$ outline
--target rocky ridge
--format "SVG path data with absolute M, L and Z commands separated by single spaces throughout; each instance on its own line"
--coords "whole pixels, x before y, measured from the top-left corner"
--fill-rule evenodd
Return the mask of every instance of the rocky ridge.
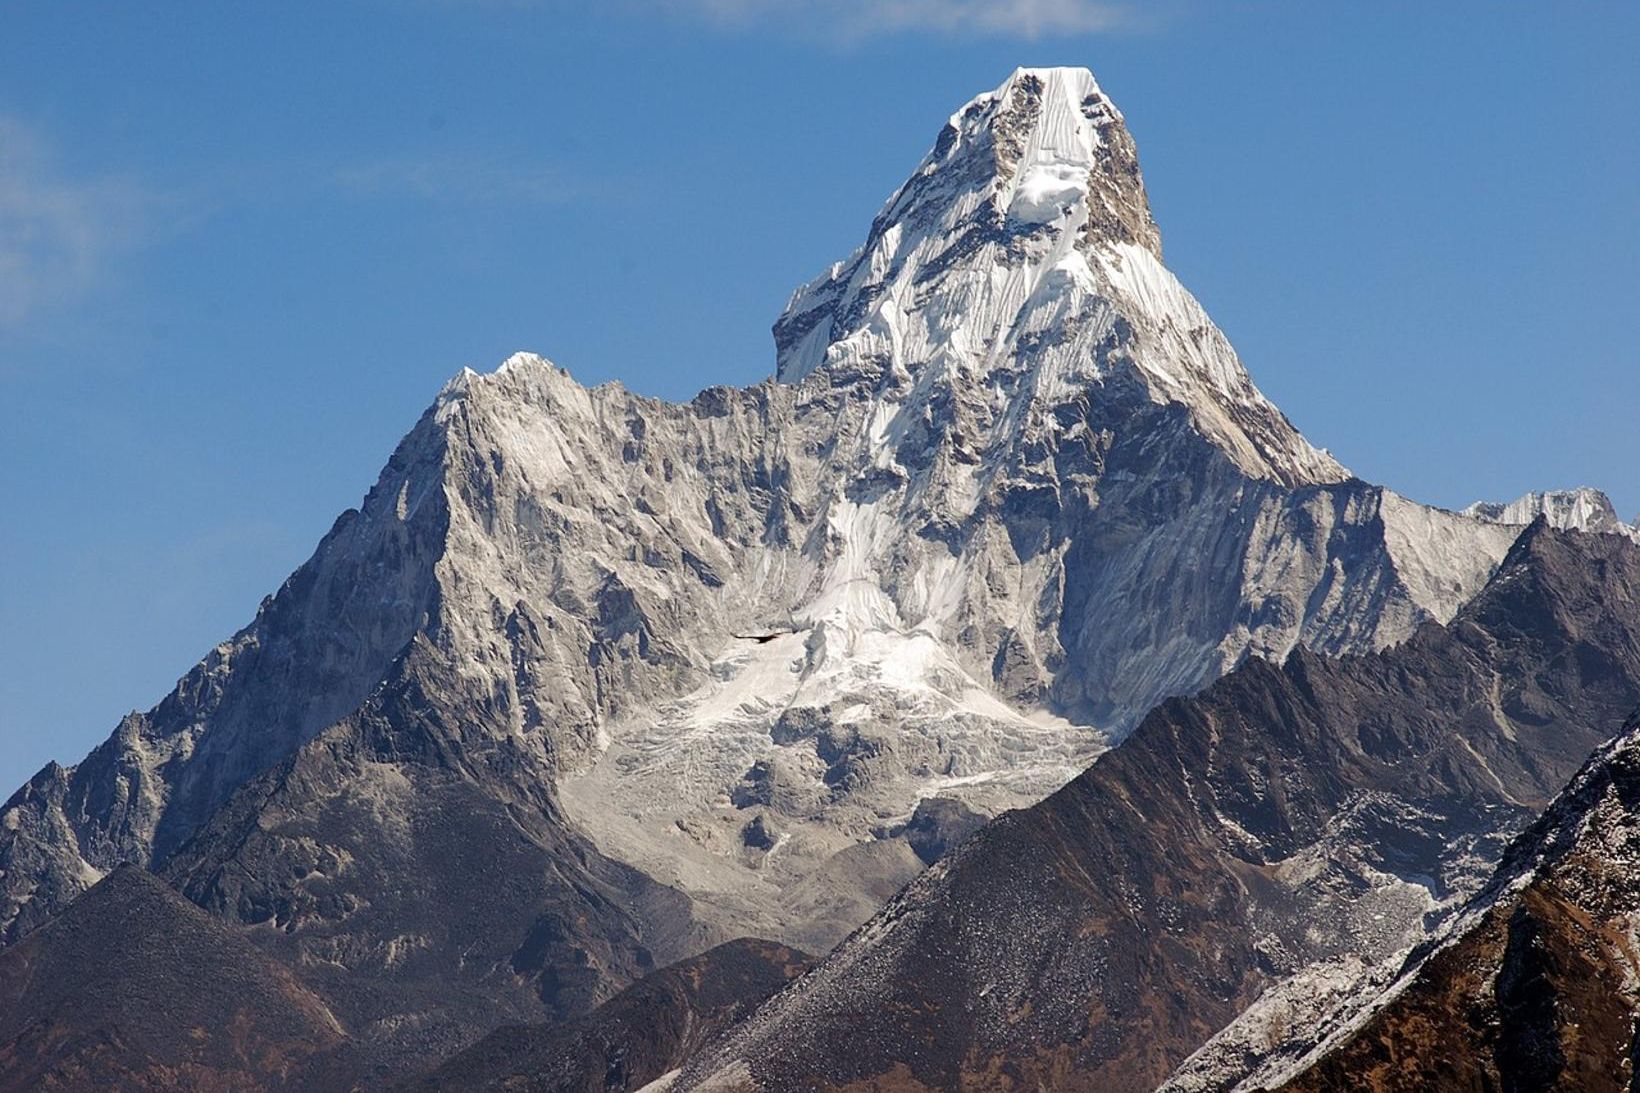
M 1296 1061 L 1268 1062 L 1237 1088 L 1330 1090 L 1346 1080 L 1357 1088 L 1388 1091 L 1436 1088 L 1480 1088 L 1615 1091 L 1633 1089 L 1640 1017 L 1640 810 L 1640 721 L 1638 716 L 1613 741 L 1600 748 L 1540 819 L 1511 846 L 1494 880 L 1435 939 L 1413 951 L 1384 991 L 1358 999 L 1318 1028 L 1329 1033 Z
M 816 967 L 686 1067 L 671 1089 L 904 1088 L 1152 1090 L 1213 1034 L 1291 976 L 1347 994 L 1361 972 L 1413 946 L 1483 886 L 1508 840 L 1530 822 L 1640 699 L 1640 549 L 1622 537 L 1558 532 L 1541 520 L 1526 531 L 1487 588 L 1446 627 L 1431 624 L 1392 650 L 1332 659 L 1299 648 L 1280 667 L 1253 659 L 1195 697 L 1163 703 L 1124 744 L 1041 804 L 997 819 L 924 874 Z
M 239 930 L 210 916 L 138 868 L 117 868 L 45 926 L 0 955 L 0 1090 L 84 1089 L 237 1091 L 296 1090 L 324 1084 L 337 1054 L 347 1048 L 345 1031 L 323 1001 L 287 970 L 265 956 Z
M 1621 534 L 1640 542 L 1640 520 L 1626 524 L 1619 518 L 1609 497 L 1601 491 L 1588 487 L 1579 487 L 1575 489 L 1529 493 L 1509 503 L 1478 502 L 1463 509 L 1465 515 L 1502 524 L 1525 526 L 1540 516 L 1556 527 L 1602 533 Z
M 405 1093 L 478 1093 L 489 1089 L 510 1093 L 603 1093 L 644 1088 L 680 1067 L 701 1046 L 811 964 L 813 959 L 782 946 L 753 939 L 738 939 L 646 976 L 581 1019 L 557 1025 L 500 1028 L 444 1063 L 426 1077 L 404 1087 Z

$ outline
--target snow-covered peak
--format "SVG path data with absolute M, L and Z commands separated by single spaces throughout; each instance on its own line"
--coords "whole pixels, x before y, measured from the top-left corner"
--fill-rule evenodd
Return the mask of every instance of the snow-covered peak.
M 1575 489 L 1531 492 L 1509 503 L 1477 502 L 1464 509 L 1464 515 L 1497 523 L 1511 525 L 1527 525 L 1542 515 L 1551 526 L 1561 529 L 1620 534 L 1640 542 L 1640 524 L 1632 525 L 1622 522 L 1608 496 L 1600 490 L 1581 485 Z
M 1087 201 L 1091 188 L 1090 181 L 1104 143 L 1100 128 L 1121 124 L 1121 117 L 1086 68 L 1021 69 L 1017 69 L 1001 87 L 972 101 L 950 118 L 948 131 L 956 135 L 941 162 L 947 162 L 982 151 L 993 155 L 998 203 L 1016 223 L 1046 223 L 1065 217 L 1070 209 Z
M 862 327 L 892 343 L 863 350 L 890 349 L 899 329 L 891 308 L 879 307 L 884 289 L 909 280 L 925 282 L 948 269 L 966 279 L 995 266 L 1009 266 L 1064 249 L 1055 245 L 1071 226 L 1086 231 L 1100 218 L 1113 221 L 1108 241 L 1139 241 L 1159 254 L 1159 241 L 1138 174 L 1135 154 L 1118 113 L 1086 69 L 1018 69 L 998 88 L 975 97 L 953 114 L 918 167 L 878 214 L 866 243 L 852 257 L 796 292 L 775 328 L 779 378 L 794 383 L 825 363 L 835 342 Z M 985 305 L 977 287 L 967 298 L 950 302 L 969 312 Z M 966 317 L 959 313 L 943 313 L 940 320 L 948 327 Z M 1091 207 L 1121 216 L 1090 216 Z M 918 301 L 896 299 L 899 310 Z M 1016 290 L 1013 308 L 1026 302 Z M 929 292 L 922 302 L 938 303 Z
M 1054 85 L 1056 90 L 1062 90 L 1071 96 L 1071 104 L 1078 104 L 1087 96 L 1103 94 L 1093 73 L 1084 66 L 1052 66 L 1040 67 L 1022 66 L 1016 68 L 998 89 L 975 97 L 967 106 L 1004 98 L 1023 81 L 1033 80 Z
M 1119 112 L 1085 68 L 1017 69 L 1001 86 L 970 101 L 951 118 L 917 169 L 880 212 L 862 248 L 796 293 L 775 325 L 778 379 L 796 385 L 819 373 L 824 387 L 869 387 L 891 412 L 922 415 L 929 401 L 992 402 L 976 409 L 997 439 L 1095 391 L 1139 391 L 1149 402 L 1187 407 L 1198 430 L 1253 476 L 1292 483 L 1340 480 L 1346 473 L 1329 456 L 1311 447 L 1254 387 L 1228 343 L 1194 299 L 1161 264 L 1160 236 L 1151 215 L 1133 142 Z M 1113 428 L 1134 411 L 1134 402 L 1113 394 L 1099 428 Z

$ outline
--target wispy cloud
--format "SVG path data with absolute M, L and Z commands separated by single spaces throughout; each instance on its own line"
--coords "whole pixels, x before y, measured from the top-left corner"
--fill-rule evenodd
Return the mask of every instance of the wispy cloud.
M 0 116 L 0 327 L 17 326 L 40 309 L 72 299 L 93 285 L 111 259 L 142 235 L 151 196 L 127 179 L 71 177 L 58 169 L 48 146 L 38 133 L 15 119 Z
M 680 0 L 675 0 L 664 7 L 725 27 L 777 27 L 851 38 L 926 32 L 954 35 L 1011 37 L 1032 40 L 1054 35 L 1081 34 L 1127 29 L 1138 21 L 1130 4 L 1099 0 Z
M 557 167 L 538 161 L 440 153 L 360 159 L 323 164 L 275 163 L 194 167 L 185 177 L 141 177 L 119 174 L 90 175 L 66 171 L 40 130 L 0 114 L 0 330 L 17 328 L 48 309 L 73 302 L 102 282 L 121 261 L 143 245 L 190 230 L 231 209 L 274 202 L 345 199 L 367 202 L 391 198 L 454 204 L 517 205 L 563 204 L 596 196 L 575 185 Z

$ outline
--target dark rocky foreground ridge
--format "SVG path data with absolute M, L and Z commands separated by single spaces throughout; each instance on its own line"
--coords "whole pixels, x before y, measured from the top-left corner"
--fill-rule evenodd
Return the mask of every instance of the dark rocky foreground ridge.
M 581 1019 L 555 1025 L 513 1026 L 499 1029 L 441 1065 L 428 1076 L 403 1087 L 403 1093 L 477 1093 L 494 1090 L 509 1093 L 583 1093 L 637 1089 L 678 1068 L 707 1043 L 812 964 L 812 958 L 775 943 L 740 938 L 646 976 Z
M 689 1065 L 673 1088 L 804 1088 L 1149 1090 L 1265 989 L 1313 962 L 1351 955 L 1380 959 L 1421 938 L 1426 916 L 1478 890 L 1503 849 L 1640 702 L 1640 549 L 1622 537 L 1558 533 L 1539 522 L 1522 536 L 1491 583 L 1448 627 L 1427 626 L 1401 647 L 1337 661 L 1298 650 L 1281 666 L 1252 660 L 1198 696 L 1164 703 L 1126 742 L 1041 805 L 1003 816 L 918 880 L 817 967 Z
M 286 968 L 262 953 L 238 928 L 200 910 L 143 869 L 119 867 L 26 940 L 0 953 L 0 1089 L 8 1093 L 38 1090 L 195 1090 L 219 1093 L 320 1088 L 345 1079 L 347 1033 L 323 1001 Z
M 1497 876 L 1436 941 L 1418 948 L 1390 989 L 1358 1006 L 1343 1027 L 1290 1068 L 1298 1074 L 1268 1084 L 1289 1093 L 1314 1093 L 1345 1088 L 1401 1093 L 1430 1089 L 1558 1090 L 1615 1093 L 1636 1088 L 1640 1068 L 1640 825 L 1640 722 L 1637 715 L 1621 737 L 1599 751 L 1544 815 L 1510 847 Z

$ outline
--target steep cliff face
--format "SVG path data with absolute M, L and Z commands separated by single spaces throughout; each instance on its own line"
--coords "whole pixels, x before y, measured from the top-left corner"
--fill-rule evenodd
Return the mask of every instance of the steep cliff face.
M 658 964 L 748 931 L 821 952 L 870 915 L 932 856 L 916 809 L 932 797 L 982 816 L 1033 803 L 1065 784 L 1163 698 L 1194 692 L 1247 658 L 1378 650 L 1451 615 L 1485 583 L 1519 529 L 1422 507 L 1350 476 L 1259 395 L 1223 336 L 1160 262 L 1160 245 L 1122 116 L 1084 70 L 1021 70 L 955 114 L 922 164 L 876 219 L 863 249 L 797 294 L 776 326 L 777 378 L 745 390 L 712 387 L 682 406 L 579 383 L 531 354 L 453 380 L 395 453 L 375 487 L 246 627 L 75 768 L 48 767 L 0 809 L 0 941 L 16 942 L 122 860 L 158 871 L 203 905 L 248 924 L 318 980 L 348 980 L 351 1014 L 400 1046 L 441 1022 L 452 1028 L 582 1009 Z M 458 1002 L 431 990 L 449 977 Z
M 1271 985 L 1320 965 L 1371 964 L 1423 939 L 1424 930 L 1480 888 L 1506 841 L 1523 827 L 1640 700 L 1640 549 L 1620 537 L 1557 532 L 1540 523 L 1528 530 L 1485 590 L 1445 628 L 1431 624 L 1391 651 L 1332 660 L 1299 649 L 1281 667 L 1252 660 L 1194 698 L 1170 701 L 1153 712 L 1127 742 L 1040 805 L 999 818 L 919 878 L 816 968 L 687 1067 L 673 1088 L 823 1088 L 1150 1089 Z

